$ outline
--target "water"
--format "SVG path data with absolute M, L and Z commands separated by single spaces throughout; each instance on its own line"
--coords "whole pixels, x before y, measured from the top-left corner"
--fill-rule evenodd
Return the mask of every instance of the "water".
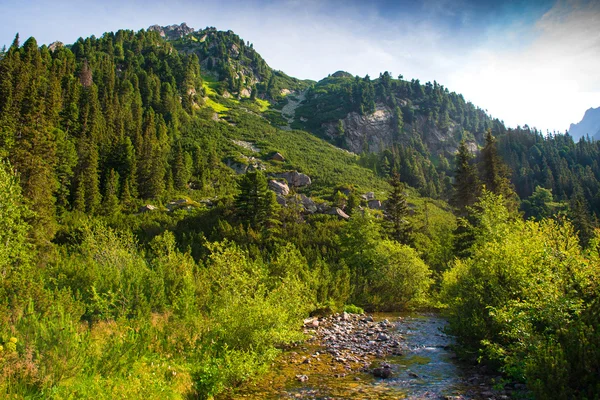
M 367 369 L 364 364 L 350 362 L 344 365 L 336 362 L 329 354 L 316 354 L 324 349 L 317 346 L 309 346 L 285 353 L 266 377 L 234 394 L 229 394 L 222 398 L 278 399 L 284 398 L 317 399 L 442 399 L 446 398 L 469 399 L 481 398 L 473 389 L 480 391 L 481 387 L 470 387 L 465 378 L 465 370 L 457 362 L 451 348 L 454 339 L 443 332 L 446 320 L 434 314 L 375 314 L 375 320 L 387 319 L 395 325 L 395 329 L 404 337 L 401 356 L 392 356 L 381 359 L 373 359 Z M 386 379 L 375 378 L 369 371 L 383 363 L 388 364 L 393 372 L 392 378 Z M 299 375 L 304 375 L 309 379 L 303 382 L 298 379 Z M 306 358 L 311 359 L 310 363 L 303 362 Z

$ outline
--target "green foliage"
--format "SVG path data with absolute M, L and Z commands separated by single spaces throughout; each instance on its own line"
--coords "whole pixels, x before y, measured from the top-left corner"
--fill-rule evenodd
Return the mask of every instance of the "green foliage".
M 480 222 L 470 258 L 455 261 L 453 268 L 444 274 L 443 293 L 452 313 L 451 328 L 466 345 L 480 350 L 482 359 L 493 362 L 513 379 L 526 380 L 533 391 L 542 398 L 567 398 L 582 397 L 593 398 L 599 395 L 590 373 L 598 366 L 591 332 L 598 329 L 597 319 L 590 318 L 597 306 L 598 270 L 597 255 L 587 256 L 581 252 L 572 227 L 568 222 L 547 220 L 541 222 L 510 220 L 502 199 L 487 192 L 479 203 L 477 215 Z M 587 370 L 572 367 L 588 360 L 589 355 L 596 360 L 587 365 Z M 580 344 L 591 340 L 584 351 Z
M 365 310 L 360 307 L 350 304 L 344 306 L 344 311 L 348 313 L 355 314 L 364 314 Z
M 421 304 L 426 297 L 427 291 L 431 283 L 430 276 L 431 272 L 427 266 L 420 258 L 414 249 L 394 241 L 382 239 L 377 223 L 371 214 L 366 212 L 361 215 L 356 213 L 348 223 L 341 235 L 342 257 L 350 269 L 352 276 L 353 293 L 351 298 L 354 303 L 373 309 L 398 309 Z

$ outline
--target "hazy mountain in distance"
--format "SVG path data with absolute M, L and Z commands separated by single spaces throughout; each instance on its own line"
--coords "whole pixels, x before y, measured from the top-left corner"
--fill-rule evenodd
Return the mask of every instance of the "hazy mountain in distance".
M 589 134 L 590 138 L 592 138 L 596 140 L 600 140 L 600 107 L 596 108 L 591 108 L 586 111 L 583 119 L 579 123 L 575 124 L 571 124 L 569 129 L 569 133 L 573 138 L 576 141 L 585 136 Z

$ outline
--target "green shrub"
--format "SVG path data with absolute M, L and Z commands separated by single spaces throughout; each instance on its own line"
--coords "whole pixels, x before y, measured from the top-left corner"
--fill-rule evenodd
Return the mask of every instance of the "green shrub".
M 364 314 L 364 312 L 365 312 L 363 308 L 356 306 L 352 304 L 349 304 L 344 306 L 344 311 L 348 313 L 355 314 Z

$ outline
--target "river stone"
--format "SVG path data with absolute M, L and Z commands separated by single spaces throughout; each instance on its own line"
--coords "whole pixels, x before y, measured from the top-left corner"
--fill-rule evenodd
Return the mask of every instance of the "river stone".
M 393 372 L 389 365 L 385 365 L 385 366 L 378 368 L 373 369 L 372 373 L 375 377 L 385 379 L 391 378 L 393 376 Z

